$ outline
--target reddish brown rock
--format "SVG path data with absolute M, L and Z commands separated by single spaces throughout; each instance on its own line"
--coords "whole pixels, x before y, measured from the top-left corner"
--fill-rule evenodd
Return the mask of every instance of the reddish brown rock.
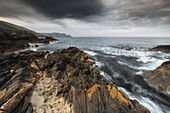
M 118 90 L 115 85 L 105 80 L 98 70 L 92 64 L 90 55 L 74 47 L 71 47 L 67 49 L 58 50 L 51 54 L 47 53 L 41 52 L 36 52 L 30 51 L 20 52 L 17 54 L 13 53 L 7 54 L 0 56 L 0 68 L 2 69 L 0 72 L 0 112 L 3 113 L 32 113 L 36 106 L 40 106 L 41 105 L 34 105 L 32 104 L 34 100 L 30 103 L 30 99 L 32 94 L 38 98 L 38 96 L 43 97 L 44 100 L 42 101 L 44 106 L 41 106 L 42 112 L 60 112 L 60 109 L 56 107 L 55 101 L 59 103 L 57 104 L 63 106 L 62 110 L 66 107 L 67 112 L 82 113 L 101 113 L 99 112 L 116 113 L 122 112 L 129 113 L 149 113 L 149 111 L 135 100 L 130 100 L 126 94 Z M 38 88 L 40 89 L 36 91 L 41 91 L 41 94 L 37 95 L 33 91 L 34 87 L 42 86 L 40 85 L 36 86 L 38 81 L 41 83 L 44 89 Z M 47 110 L 46 106 L 48 104 L 49 108 Z M 55 100 L 49 100 L 53 98 Z M 62 104 L 67 102 L 68 104 Z M 46 58 L 44 57 L 48 54 Z M 41 78 L 42 82 L 39 80 Z M 46 81 L 46 84 L 43 82 Z
M 160 90 L 164 91 L 165 92 L 170 92 L 170 61 L 166 61 L 168 62 L 165 62 L 160 66 L 154 70 L 152 71 L 146 71 L 143 73 L 143 77 L 146 78 L 149 83 L 156 87 Z
M 1 55 L 0 58 L 0 103 L 0 113 L 24 113 L 28 112 L 30 113 L 33 111 L 32 106 L 30 102 L 30 98 L 32 94 L 33 89 L 42 74 L 36 69 L 32 67 L 30 67 L 30 64 L 35 60 L 37 60 L 41 58 L 44 58 L 46 53 L 41 52 L 25 51 L 26 52 L 21 52 L 17 54 L 13 53 Z
M 161 51 L 166 53 L 170 53 L 170 45 L 163 45 L 159 46 L 149 49 L 149 51 Z
M 116 86 L 104 79 L 102 75 L 100 75 L 99 71 L 91 64 L 88 62 L 91 58 L 88 54 L 83 52 L 76 48 L 72 47 L 70 48 L 56 51 L 52 54 L 48 55 L 47 59 L 39 60 L 41 61 L 37 62 L 37 67 L 41 67 L 40 68 L 41 71 L 45 71 L 47 73 L 45 73 L 48 79 L 50 77 L 55 79 L 51 79 L 51 84 L 54 80 L 55 81 L 56 89 L 57 92 L 51 92 L 52 94 L 55 93 L 58 98 L 64 98 L 65 102 L 67 102 L 72 106 L 70 111 L 72 111 L 75 113 L 101 113 L 99 112 L 116 113 L 122 112 L 129 113 L 149 113 L 149 111 L 135 100 L 130 100 L 127 95 L 126 95 L 117 89 Z M 47 96 L 43 96 L 43 98 L 48 98 L 48 94 Z

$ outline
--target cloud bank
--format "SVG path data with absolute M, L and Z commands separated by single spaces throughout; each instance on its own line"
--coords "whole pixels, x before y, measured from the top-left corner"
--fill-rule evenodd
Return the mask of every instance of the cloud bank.
M 100 13 L 102 11 L 103 7 L 102 2 L 99 0 L 20 0 L 23 2 L 29 5 L 34 8 L 41 13 L 47 16 L 47 17 L 58 18 L 83 18 L 92 15 L 96 15 Z
M 168 29 L 170 29 L 170 0 L 120 0 L 62 0 L 1 0 L 0 7 L 0 17 L 3 18 L 10 19 L 12 18 L 16 20 L 25 21 L 25 26 L 31 28 L 41 31 L 46 29 L 48 24 L 49 25 L 47 30 L 51 29 L 58 30 L 63 30 L 63 32 L 68 32 L 72 34 L 73 33 L 77 35 L 85 34 L 94 35 L 101 34 L 101 33 L 96 32 L 103 28 L 103 35 L 107 33 L 108 34 L 112 35 L 120 33 L 124 35 L 133 33 L 136 34 L 140 32 L 133 29 L 140 30 L 148 31 L 149 28 L 148 36 L 152 35 L 160 29 L 159 36 L 170 36 Z M 77 32 L 71 29 L 77 27 Z M 45 27 L 42 27 L 44 23 Z M 128 34 L 127 31 L 131 31 Z

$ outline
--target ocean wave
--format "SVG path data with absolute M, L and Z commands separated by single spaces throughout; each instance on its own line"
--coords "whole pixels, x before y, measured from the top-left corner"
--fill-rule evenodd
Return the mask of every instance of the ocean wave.
M 145 64 L 141 64 L 141 66 L 136 66 L 129 64 L 126 62 L 118 61 L 119 64 L 127 66 L 133 69 L 135 69 L 140 70 L 137 72 L 139 75 L 139 71 L 141 74 L 142 71 L 147 70 L 154 70 L 155 69 L 163 63 L 163 62 L 168 61 L 168 59 L 164 59 L 162 60 L 153 58 L 150 62 Z
M 112 79 L 110 76 L 103 71 L 99 70 L 101 75 L 103 75 L 103 77 L 109 81 L 113 80 Z
M 132 94 L 124 88 L 122 87 L 118 87 L 118 90 L 124 91 L 126 94 L 127 96 L 128 94 L 129 98 L 134 100 L 135 99 L 144 106 L 152 112 L 150 113 L 164 113 L 160 107 L 161 106 L 159 106 L 153 101 L 148 98 L 142 96 L 138 97 L 140 96 L 136 96 Z M 169 110 L 164 110 L 167 111 Z
M 86 50 L 84 50 L 84 52 L 90 54 L 88 55 L 94 56 L 98 54 L 92 51 Z
M 49 44 L 55 44 L 59 42 L 60 41 L 50 41 Z

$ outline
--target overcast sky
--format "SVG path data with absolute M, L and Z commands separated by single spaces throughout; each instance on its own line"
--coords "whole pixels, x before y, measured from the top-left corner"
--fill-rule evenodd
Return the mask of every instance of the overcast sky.
M 150 37 L 170 37 L 170 0 L 0 0 L 0 20 L 7 21 L 19 25 L 23 26 L 38 32 L 64 32 L 72 35 L 73 36 L 98 36 L 103 37 L 107 36 L 112 37 L 118 36 L 116 37 L 131 37 L 129 36 L 137 37 L 141 37 L 145 36 Z

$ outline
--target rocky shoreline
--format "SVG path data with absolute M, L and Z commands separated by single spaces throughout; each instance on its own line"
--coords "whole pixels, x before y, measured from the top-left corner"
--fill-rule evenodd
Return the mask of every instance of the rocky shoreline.
M 29 43 L 41 43 L 48 44 L 49 42 L 56 41 L 60 41 L 51 37 L 45 37 L 45 39 L 40 39 L 36 37 L 30 37 L 32 38 L 28 37 L 23 37 L 25 38 L 5 38 L 0 40 L 0 54 L 7 53 L 7 52 L 11 52 L 19 50 L 28 48 L 30 46 Z
M 34 110 L 47 109 L 52 112 L 52 111 L 59 112 L 61 108 L 57 108 L 56 104 L 60 103 L 66 103 L 66 111 L 62 112 L 87 113 L 104 112 L 111 113 L 116 112 L 114 113 L 123 112 L 150 112 L 135 100 L 130 100 L 126 94 L 118 90 L 115 85 L 108 81 L 104 79 L 102 75 L 100 75 L 99 71 L 93 66 L 94 62 L 91 62 L 91 56 L 86 53 L 74 47 L 70 48 L 56 51 L 52 54 L 48 55 L 48 57 L 38 62 L 33 64 L 34 67 L 41 70 L 41 71 L 45 71 L 46 74 L 44 80 L 48 79 L 49 85 L 48 83 L 47 88 L 38 89 L 34 92 L 40 92 L 37 90 L 42 90 L 39 96 L 44 98 L 44 103 L 37 105 L 40 107 L 35 107 Z M 62 98 L 63 101 L 57 101 Z M 49 101 L 53 100 L 53 104 Z M 56 96 L 54 100 L 54 98 L 55 94 Z
M 74 47 L 67 48 L 69 49 L 58 50 L 51 54 L 47 52 L 36 52 L 28 50 L 23 52 L 16 53 L 12 53 L 4 54 L 9 51 L 1 52 L 0 61 L 0 100 L 0 113 L 19 113 L 48 112 L 57 113 L 61 112 L 82 113 L 95 113 L 99 112 L 116 113 L 123 112 L 130 113 L 134 112 L 139 113 L 149 113 L 149 111 L 138 102 L 135 100 L 130 100 L 128 96 L 123 92 L 118 90 L 115 84 L 113 84 L 104 79 L 97 69 L 93 66 L 94 62 L 91 61 L 91 57 L 86 53 Z M 18 47 L 13 50 L 18 50 Z
M 152 48 L 150 48 L 149 51 L 162 51 L 160 52 L 170 53 L 170 45 L 162 45 Z
M 160 66 L 154 70 L 149 71 L 145 71 L 142 75 L 145 79 L 146 78 L 147 81 L 155 87 L 159 89 L 161 91 L 168 93 L 170 93 L 170 61 L 166 61 L 168 62 L 165 62 Z
M 165 62 L 155 69 L 154 70 L 146 71 L 141 75 L 148 81 L 146 82 L 148 82 L 159 90 L 164 92 L 168 94 L 170 93 L 170 60 L 166 62 Z M 149 49 L 149 51 L 159 51 L 167 53 L 170 53 L 170 45 L 163 45 L 159 46 Z
M 116 85 L 111 82 L 107 81 L 100 73 L 98 69 L 92 65 L 96 63 L 91 60 L 91 56 L 75 47 L 71 47 L 66 49 L 57 50 L 52 53 L 46 52 L 37 52 L 25 49 L 29 47 L 29 43 L 42 43 L 47 44 L 52 41 L 59 41 L 50 37 L 46 37 L 45 39 L 39 39 L 34 35 L 25 31 L 18 31 L 4 30 L 0 32 L 0 99 L 0 113 L 150 113 L 150 111 L 143 106 L 136 100 L 132 100 L 122 91 L 118 90 Z M 167 62 L 162 65 L 153 71 L 144 72 L 143 76 L 152 84 L 156 85 L 163 90 L 169 90 L 169 62 Z M 128 48 L 124 50 L 129 50 L 132 48 Z M 23 49 L 25 51 L 18 51 Z

